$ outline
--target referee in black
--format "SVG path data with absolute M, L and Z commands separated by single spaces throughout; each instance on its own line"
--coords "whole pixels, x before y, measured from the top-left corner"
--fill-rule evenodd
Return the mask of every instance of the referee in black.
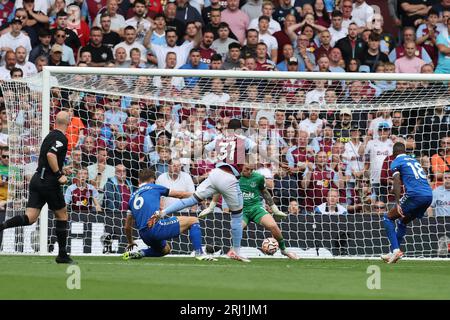
M 68 180 L 63 171 L 63 166 L 67 151 L 68 142 L 65 133 L 70 122 L 70 114 L 64 111 L 60 111 L 56 116 L 55 129 L 46 136 L 41 146 L 37 171 L 33 176 L 30 182 L 29 189 L 29 197 L 25 214 L 26 215 L 16 216 L 0 224 L 0 232 L 8 228 L 31 225 L 36 221 L 40 214 L 42 207 L 47 203 L 50 210 L 54 211 L 56 219 L 56 234 L 59 247 L 59 253 L 56 259 L 56 263 L 75 263 L 67 253 L 66 246 L 68 231 L 68 216 L 65 202 L 61 186 L 67 183 Z

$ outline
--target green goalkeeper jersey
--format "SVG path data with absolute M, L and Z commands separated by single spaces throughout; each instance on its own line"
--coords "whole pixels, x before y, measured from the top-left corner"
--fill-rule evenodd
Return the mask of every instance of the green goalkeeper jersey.
M 244 203 L 244 207 L 256 205 L 262 206 L 261 197 L 261 192 L 265 187 L 265 178 L 260 173 L 254 172 L 248 177 L 241 176 L 239 180 L 240 189 L 241 189 L 243 196 Z

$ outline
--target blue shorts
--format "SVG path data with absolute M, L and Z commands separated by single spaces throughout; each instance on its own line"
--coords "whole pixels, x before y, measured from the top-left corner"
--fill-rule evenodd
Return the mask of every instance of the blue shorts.
M 430 205 L 431 205 L 433 197 L 431 196 L 419 196 L 409 197 L 405 194 L 400 201 L 400 205 L 402 209 L 405 216 L 409 216 L 415 218 L 422 218 Z
M 180 235 L 180 226 L 177 217 L 174 216 L 169 218 L 160 220 L 150 229 L 146 228 L 139 230 L 139 234 L 144 243 L 155 250 L 162 251 L 166 245 L 166 240 L 176 237 Z

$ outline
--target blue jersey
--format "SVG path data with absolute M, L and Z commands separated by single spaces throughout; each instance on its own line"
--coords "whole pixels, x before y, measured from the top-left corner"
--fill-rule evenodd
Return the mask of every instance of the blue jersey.
M 420 164 L 416 159 L 409 156 L 405 154 L 402 154 L 397 156 L 391 164 L 391 170 L 393 174 L 400 174 L 403 184 L 406 190 L 406 194 L 408 197 L 412 197 L 416 196 L 421 197 L 427 197 L 432 196 L 432 190 L 428 182 L 426 174 Z
M 151 217 L 155 211 L 159 210 L 160 206 L 160 200 L 161 196 L 168 196 L 169 192 L 169 189 L 163 186 L 155 184 L 148 183 L 140 187 L 137 191 L 133 193 L 129 201 L 129 209 L 131 212 L 135 221 L 136 227 L 139 231 L 147 226 L 147 222 Z

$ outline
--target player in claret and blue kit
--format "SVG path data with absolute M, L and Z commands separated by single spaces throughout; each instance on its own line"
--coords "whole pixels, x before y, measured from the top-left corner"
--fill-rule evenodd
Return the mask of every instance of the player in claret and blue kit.
M 177 237 L 182 233 L 189 230 L 189 236 L 193 245 L 196 259 L 199 260 L 216 261 L 218 260 L 204 254 L 201 246 L 202 238 L 201 230 L 197 217 L 181 216 L 174 216 L 164 219 L 160 219 L 154 214 L 160 207 L 160 201 L 162 196 L 178 198 L 185 198 L 190 197 L 193 193 L 170 190 L 163 186 L 154 184 L 155 176 L 154 172 L 150 169 L 143 169 L 139 174 L 139 179 L 140 187 L 131 197 L 129 201 L 129 210 L 125 225 L 125 231 L 128 241 L 127 250 L 123 256 L 123 260 L 134 259 L 139 259 L 145 257 L 160 257 L 169 253 L 171 249 L 170 246 L 166 240 Z M 130 252 L 136 244 L 133 240 L 132 229 L 134 221 L 140 237 L 149 248 L 135 252 Z
M 403 252 L 399 249 L 407 230 L 407 224 L 411 221 L 417 218 L 422 218 L 427 209 L 432 204 L 432 190 L 429 184 L 425 173 L 419 162 L 416 159 L 406 155 L 406 148 L 404 144 L 399 142 L 394 144 L 393 151 L 394 160 L 391 165 L 391 169 L 393 176 L 393 188 L 396 204 L 383 218 L 385 229 L 391 245 L 392 252 L 381 257 L 386 263 L 395 263 L 403 256 Z M 405 188 L 405 194 L 401 197 L 402 182 Z M 395 222 L 397 219 L 397 230 L 395 230 Z

